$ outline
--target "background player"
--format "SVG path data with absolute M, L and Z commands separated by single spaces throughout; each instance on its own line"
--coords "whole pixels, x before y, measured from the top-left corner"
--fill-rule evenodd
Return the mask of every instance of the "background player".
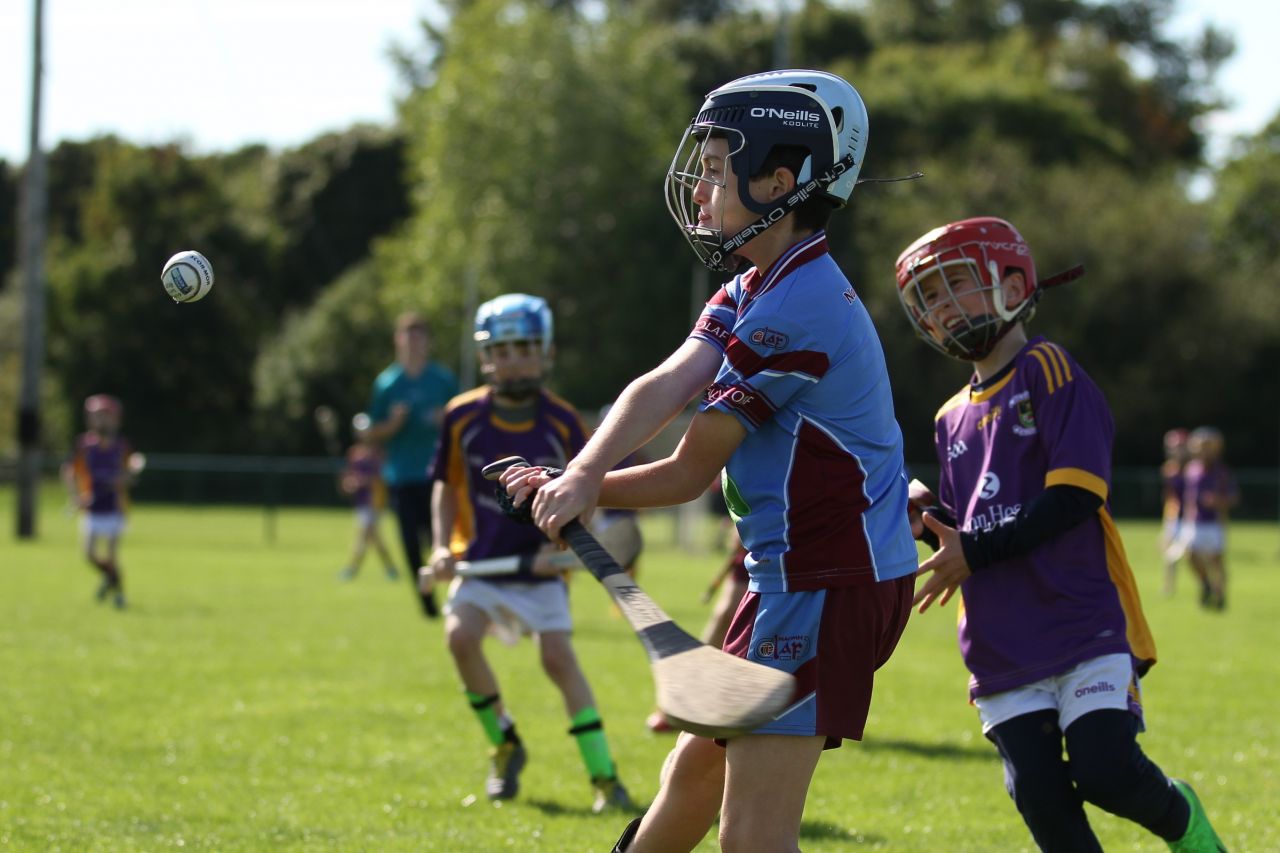
M 427 475 L 439 433 L 440 420 L 445 403 L 458 392 L 458 381 L 451 371 L 430 359 L 430 332 L 426 319 L 416 312 L 406 312 L 397 319 L 394 336 L 396 360 L 379 374 L 374 382 L 368 411 L 371 421 L 368 439 L 384 447 L 386 454 L 383 471 L 395 512 L 410 579 L 419 594 L 424 615 L 433 619 L 439 614 L 433 593 L 417 590 L 417 571 L 423 565 L 420 532 L 430 526 L 432 486 Z
M 1226 571 L 1224 557 L 1226 524 L 1229 511 L 1238 502 L 1239 496 L 1235 481 L 1222 459 L 1224 442 L 1221 432 L 1212 427 L 1198 427 L 1189 435 L 1187 444 L 1190 458 L 1184 471 L 1185 488 L 1184 509 L 1181 537 L 1192 566 L 1202 584 L 1201 605 L 1209 609 L 1222 610 L 1226 605 Z
M 508 576 L 455 578 L 449 589 L 445 626 L 448 645 L 470 702 L 491 745 L 491 767 L 486 789 L 491 800 L 515 797 L 527 752 L 500 695 L 498 682 L 483 652 L 484 636 L 491 631 L 513 643 L 522 633 L 534 635 L 544 671 L 560 692 L 595 795 L 593 811 L 632 806 L 618 777 L 603 730 L 602 719 L 572 646 L 568 590 L 559 570 L 546 559 L 557 551 L 537 529 L 505 517 L 481 471 L 487 462 L 517 454 L 536 464 L 562 467 L 584 445 L 586 432 L 573 406 L 541 387 L 552 360 L 552 314 L 543 299 L 522 294 L 506 294 L 480 306 L 476 316 L 475 335 L 481 371 L 487 385 L 451 400 L 445 412 L 443 432 L 433 467 L 434 485 L 432 515 L 435 543 L 430 566 L 433 578 L 449 580 L 457 558 L 470 561 L 509 556 L 529 556 L 529 565 Z
M 1162 494 L 1162 525 L 1160 545 L 1164 568 L 1164 595 L 1171 598 L 1175 592 L 1177 565 L 1185 554 L 1185 545 L 1180 534 L 1185 486 L 1184 470 L 1188 459 L 1187 448 L 1188 431 L 1184 429 L 1176 428 L 1167 431 L 1163 436 L 1164 458 L 1161 468 Z
M 685 133 L 667 177 L 668 207 L 697 255 L 713 270 L 744 269 L 710 299 L 689 338 L 665 362 L 629 385 L 587 447 L 557 480 L 533 469 L 513 469 L 503 478 L 517 502 L 532 498 L 534 519 L 550 535 L 595 506 L 669 506 L 698 498 L 724 468 L 723 488 L 744 542 L 751 584 L 724 641 L 726 651 L 797 675 L 799 691 L 791 708 L 766 726 L 723 744 L 682 733 L 657 796 L 646 816 L 628 826 L 616 849 L 667 853 L 695 848 L 719 814 L 723 849 L 796 851 L 808 787 L 823 749 L 863 735 L 875 671 L 893 652 L 909 614 L 916 555 L 904 510 L 907 498 L 901 442 L 880 341 L 862 302 L 828 252 L 824 228 L 831 212 L 849 200 L 866 149 L 867 115 L 859 94 L 840 77 L 813 71 L 781 71 L 745 77 L 713 90 Z M 609 470 L 699 396 L 698 410 L 672 457 L 618 472 Z
M 1028 340 L 1024 327 L 1041 293 L 1030 248 L 1009 222 L 980 216 L 931 230 L 901 253 L 896 268 L 900 299 L 919 336 L 941 353 L 974 364 L 971 382 L 942 406 L 935 421 L 935 443 L 941 471 L 937 505 L 913 520 L 913 529 L 938 549 L 918 570 L 927 580 L 914 597 L 922 612 L 962 590 L 958 639 L 983 729 L 1004 759 L 1006 786 L 1041 850 L 1101 851 L 1082 807 L 1085 801 L 1144 826 L 1179 851 L 1218 851 L 1222 846 L 1190 786 L 1170 779 L 1144 755 L 1135 738 L 1143 727 L 1138 677 L 1155 662 L 1155 647 L 1142 614 L 1136 586 L 1108 508 L 1113 428 L 1110 410 L 1098 387 L 1064 349 L 1040 337 Z M 916 492 L 911 501 L 917 507 L 932 496 Z
M 128 441 L 119 434 L 122 417 L 122 404 L 115 398 L 104 393 L 87 397 L 84 406 L 87 431 L 77 438 L 72 458 L 63 468 L 63 475 L 82 513 L 81 524 L 84 552 L 88 560 L 103 576 L 96 595 L 100 602 L 111 596 L 116 607 L 123 609 L 126 605 L 119 556 L 120 541 L 124 531 L 128 500 L 127 489 L 145 465 L 145 457 L 133 451 Z
M 347 450 L 345 467 L 340 477 L 340 488 L 351 498 L 354 508 L 356 534 L 352 552 L 346 565 L 340 573 L 340 579 L 348 581 L 354 579 L 360 570 L 368 546 L 372 546 L 381 560 L 388 580 L 396 580 L 397 572 L 392 557 L 380 534 L 380 521 L 387 502 L 386 487 L 381 474 L 383 460 L 381 451 L 369 437 L 370 418 L 361 412 L 352 421 L 355 443 Z

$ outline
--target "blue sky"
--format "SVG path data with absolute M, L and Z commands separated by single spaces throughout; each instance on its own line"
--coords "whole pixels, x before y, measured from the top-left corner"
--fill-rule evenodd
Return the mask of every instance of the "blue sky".
M 181 139 L 200 152 L 230 150 L 252 141 L 285 148 L 357 121 L 390 122 L 401 88 L 386 54 L 391 43 L 419 44 L 417 20 L 439 14 L 430 0 L 118 0 L 45 0 L 46 67 L 42 140 L 47 149 L 63 139 L 81 139 L 110 131 L 139 144 Z M 1234 35 L 1238 54 L 1219 74 L 1219 86 L 1233 102 L 1230 109 L 1209 119 L 1213 156 L 1221 156 L 1231 135 L 1258 131 L 1280 108 L 1276 46 L 1280 41 L 1280 4 L 1250 0 L 1179 0 L 1171 32 L 1190 33 L 1209 20 Z M 29 127 L 32 0 L 11 0 L 0 5 L 0 117 L 0 158 L 19 163 L 27 157 Z

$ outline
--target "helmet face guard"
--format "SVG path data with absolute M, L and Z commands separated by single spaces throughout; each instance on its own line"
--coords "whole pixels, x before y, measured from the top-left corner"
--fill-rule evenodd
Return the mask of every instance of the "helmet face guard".
M 698 257 L 713 271 L 732 271 L 740 263 L 732 254 L 814 196 L 826 199 L 836 208 L 845 205 L 856 182 L 866 145 L 867 114 L 858 93 L 842 78 L 816 71 L 782 71 L 741 78 L 712 92 L 684 133 L 668 171 L 665 186 L 667 208 Z M 702 178 L 702 158 L 708 140 L 721 137 L 729 142 L 729 160 L 725 168 L 732 168 L 738 182 L 738 201 L 760 218 L 735 234 L 699 225 L 700 206 L 692 200 Z M 750 196 L 750 178 L 759 173 L 775 146 L 796 146 L 808 152 L 797 176 L 795 190 L 774 202 L 760 203 Z
M 1008 223 L 994 218 L 977 218 L 941 227 L 924 235 L 901 254 L 896 265 L 899 299 L 918 336 L 937 351 L 959 360 L 977 361 L 987 356 L 1015 324 L 1031 319 L 1040 292 L 1029 248 L 1018 232 Z M 1002 281 L 1012 272 L 1022 272 L 1027 289 L 1023 302 L 1009 308 Z M 961 299 L 972 300 L 975 295 L 982 295 L 983 311 L 973 314 L 962 306 Z
M 541 388 L 544 376 L 551 363 L 553 340 L 553 318 L 547 303 L 542 298 L 521 294 L 505 294 L 481 305 L 476 314 L 474 337 L 478 351 L 484 360 L 489 361 L 494 348 L 527 342 L 532 345 L 540 362 L 540 369 L 537 376 L 517 376 L 500 380 L 487 379 L 499 394 L 516 398 L 530 397 Z

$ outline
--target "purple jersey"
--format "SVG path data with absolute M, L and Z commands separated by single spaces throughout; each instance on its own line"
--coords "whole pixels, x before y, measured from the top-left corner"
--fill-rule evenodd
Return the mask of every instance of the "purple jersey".
M 1063 484 L 1083 488 L 1108 500 L 1114 425 L 1107 402 L 1096 385 L 1062 348 L 1037 336 L 1022 349 L 1010 365 L 982 386 L 966 387 L 943 406 L 935 419 L 935 443 L 941 469 L 938 496 L 963 530 L 989 529 L 1007 522 L 1048 486 Z M 961 654 L 970 673 L 970 697 L 1002 692 L 1056 675 L 1083 661 L 1111 653 L 1131 653 L 1143 671 L 1155 660 L 1154 643 L 1141 610 L 1137 589 L 1117 530 L 1105 502 L 1097 516 L 1023 555 L 982 568 L 963 582 L 958 631 Z
M 533 419 L 515 423 L 500 419 L 487 386 L 457 396 L 446 406 L 440 439 L 431 471 L 432 478 L 456 490 L 457 514 L 451 545 L 456 556 L 469 561 L 536 553 L 548 541 L 537 527 L 516 522 L 504 515 L 495 498 L 495 484 L 484 479 L 481 471 L 487 463 L 516 454 L 534 464 L 563 468 L 586 444 L 586 431 L 576 410 L 567 402 L 546 390 L 540 392 Z M 494 582 L 517 580 L 558 581 L 556 577 L 536 577 L 527 571 L 523 573 L 485 578 Z
M 1163 500 L 1163 508 L 1162 513 L 1164 520 L 1178 521 L 1182 514 L 1182 506 L 1185 487 L 1185 466 L 1174 459 L 1165 462 L 1161 469 Z
M 127 477 L 127 463 L 132 452 L 127 440 L 118 436 L 108 442 L 93 431 L 82 433 L 77 439 L 72 464 L 79 496 L 88 499 L 87 511 L 94 514 L 107 514 L 124 512 L 126 508 L 125 484 Z
M 358 508 L 383 509 L 386 505 L 386 488 L 381 476 L 383 462 L 382 455 L 371 448 L 355 446 L 348 450 L 346 469 L 344 473 L 354 488 L 351 494 L 353 505 Z
M 749 556 L 746 562 L 753 592 L 785 592 L 867 585 L 915 573 L 918 560 L 907 517 L 907 489 L 900 429 L 896 420 L 882 348 L 869 314 L 828 251 L 824 231 L 793 244 L 766 272 L 754 268 L 728 282 L 708 303 L 690 336 L 717 348 L 724 355 L 718 374 L 699 407 L 733 414 L 748 432 L 724 468 L 724 495 Z
M 1227 467 L 1219 461 L 1207 462 L 1193 458 L 1184 469 L 1183 519 L 1192 523 L 1217 523 L 1223 521 L 1224 511 L 1234 500 L 1237 494 L 1237 486 Z

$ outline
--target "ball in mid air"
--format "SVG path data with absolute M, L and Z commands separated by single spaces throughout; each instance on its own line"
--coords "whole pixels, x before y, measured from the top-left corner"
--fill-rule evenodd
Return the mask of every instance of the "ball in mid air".
M 186 303 L 198 301 L 208 294 L 214 284 L 214 275 L 211 263 L 200 253 L 192 249 L 174 254 L 166 263 L 163 269 L 161 279 L 167 293 L 175 302 Z

